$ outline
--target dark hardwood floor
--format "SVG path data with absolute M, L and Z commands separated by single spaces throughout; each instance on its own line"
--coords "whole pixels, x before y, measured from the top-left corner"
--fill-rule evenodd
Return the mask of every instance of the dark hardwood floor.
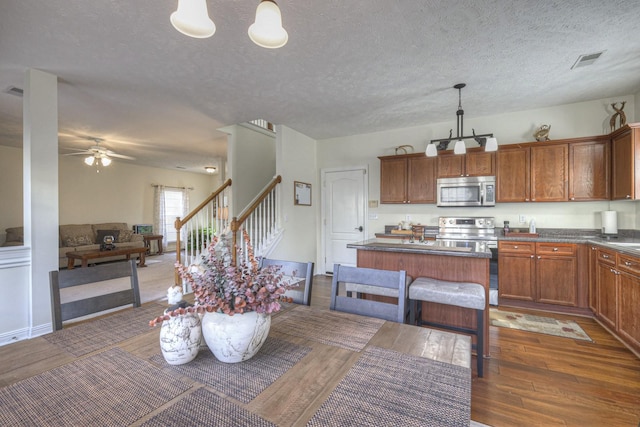
M 629 350 L 594 320 L 582 317 L 535 312 L 540 315 L 576 321 L 595 342 L 589 342 L 490 326 L 491 358 L 485 361 L 485 373 L 483 378 L 478 378 L 475 371 L 476 363 L 472 363 L 473 374 L 472 389 L 472 420 L 494 426 L 617 426 L 640 427 L 640 360 Z M 314 276 L 311 305 L 328 307 L 332 276 Z M 510 311 L 533 312 L 514 308 L 504 308 Z

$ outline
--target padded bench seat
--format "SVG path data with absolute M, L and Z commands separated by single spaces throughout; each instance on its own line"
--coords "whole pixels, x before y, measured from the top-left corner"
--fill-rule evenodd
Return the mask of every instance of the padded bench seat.
M 478 376 L 483 378 L 484 338 L 484 312 L 486 304 L 486 290 L 481 284 L 468 282 L 454 282 L 424 277 L 418 277 L 409 285 L 409 298 L 411 307 L 410 314 L 410 324 L 426 325 L 472 334 L 478 338 L 476 347 Z M 467 308 L 476 310 L 477 316 L 477 329 L 469 329 L 429 322 L 423 322 L 420 315 L 416 320 L 419 310 L 418 306 L 420 301 L 430 302 Z

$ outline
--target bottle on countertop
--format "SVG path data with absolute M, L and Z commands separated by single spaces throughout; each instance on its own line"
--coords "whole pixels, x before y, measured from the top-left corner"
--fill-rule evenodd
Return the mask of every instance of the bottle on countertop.
M 535 221 L 533 218 L 530 220 L 529 227 L 529 233 L 536 233 L 536 226 Z
M 504 225 L 503 230 L 505 235 L 509 233 L 510 230 L 509 225 L 509 221 L 504 221 Z

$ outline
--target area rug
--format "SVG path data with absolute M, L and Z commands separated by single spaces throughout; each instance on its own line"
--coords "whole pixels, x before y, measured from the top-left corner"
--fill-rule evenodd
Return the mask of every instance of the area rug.
M 294 308 L 286 311 L 272 318 L 271 330 L 277 333 L 304 338 L 310 338 L 315 341 L 353 351 L 361 351 L 384 323 L 384 320 L 334 311 L 328 312 L 322 309 L 299 305 Z
M 203 388 L 201 388 L 179 400 L 141 425 L 143 427 L 190 426 L 215 426 L 238 427 L 250 426 L 255 427 L 276 427 L 274 424 L 223 398 Z
M 61 330 L 43 336 L 46 340 L 78 357 L 109 346 L 146 332 L 150 331 L 149 321 L 162 313 L 163 307 L 155 303 L 150 303 L 137 308 L 129 308 L 119 311 L 114 314 L 88 322 L 66 327 Z
M 568 320 L 560 320 L 549 317 L 538 316 L 529 314 L 516 313 L 490 308 L 490 312 L 491 326 L 503 327 L 551 335 L 568 338 L 587 341 L 593 341 L 576 322 Z
M 161 354 L 157 354 L 152 357 L 151 361 L 203 384 L 208 385 L 224 394 L 247 404 L 268 387 L 306 355 L 311 349 L 269 336 L 263 346 L 254 357 L 241 363 L 225 363 L 218 361 L 208 349 L 199 351 L 197 358 L 187 364 L 171 366 L 167 364 Z
M 112 349 L 59 367 L 0 389 L 0 426 L 123 426 L 128 425 L 149 414 L 158 407 L 167 403 L 189 389 L 192 385 L 182 381 L 179 377 L 163 371 L 147 361 L 138 358 L 120 349 Z
M 363 351 L 362 355 L 310 420 L 307 426 L 459 426 L 470 427 L 471 396 L 471 369 L 376 347 L 369 347 Z

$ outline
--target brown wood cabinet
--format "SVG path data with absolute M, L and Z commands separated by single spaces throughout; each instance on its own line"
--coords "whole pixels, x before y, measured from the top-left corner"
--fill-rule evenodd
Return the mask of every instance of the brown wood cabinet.
M 563 201 L 568 201 L 568 144 L 551 144 L 531 147 L 531 201 L 538 202 Z
M 640 353 L 640 314 L 637 309 L 640 305 L 640 258 L 608 249 L 597 248 L 597 257 L 596 298 L 596 308 L 594 312 L 597 318 L 623 341 L 636 351 Z
M 610 196 L 610 143 L 604 139 L 599 141 L 584 142 L 569 144 L 569 200 L 573 201 L 596 200 L 608 200 Z
M 436 157 L 437 161 L 437 178 L 445 178 L 467 176 L 494 176 L 496 172 L 495 159 L 495 152 L 486 152 L 481 148 L 475 148 L 468 151 L 463 155 L 457 155 L 449 152 L 440 154 Z
M 598 256 L 597 247 L 593 245 L 589 245 L 588 248 L 589 253 L 588 255 L 589 259 L 588 282 L 588 307 L 593 313 L 597 313 L 597 276 L 598 272 L 597 268 L 598 264 Z
M 612 168 L 611 198 L 614 200 L 629 199 L 640 199 L 640 123 L 626 125 L 611 134 Z
M 556 243 L 517 241 L 499 241 L 498 289 L 500 298 L 574 307 L 578 307 L 578 274 L 577 245 L 568 243 Z
M 380 161 L 380 197 L 381 203 L 393 204 L 408 203 L 417 204 L 436 203 L 436 158 L 426 157 L 422 152 L 417 154 L 379 157 Z
M 496 190 L 497 202 L 530 202 L 530 147 L 509 146 L 499 147 L 499 149 L 496 154 Z

